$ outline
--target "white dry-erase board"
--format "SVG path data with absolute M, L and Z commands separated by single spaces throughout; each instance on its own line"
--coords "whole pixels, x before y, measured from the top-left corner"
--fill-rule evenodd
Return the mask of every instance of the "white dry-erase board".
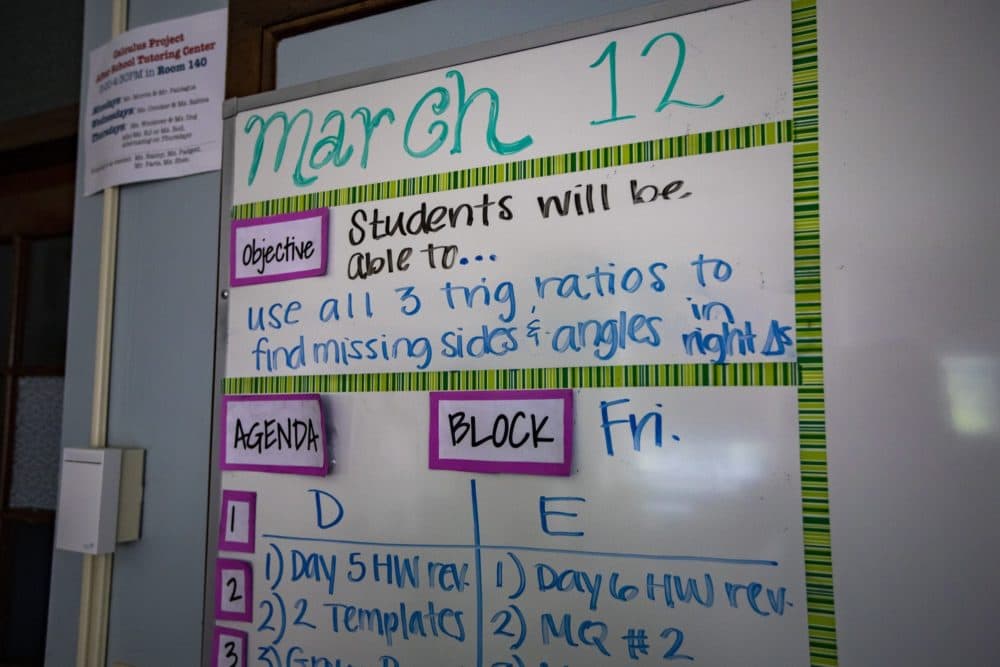
M 676 17 L 665 3 L 638 25 L 603 20 L 230 103 L 226 136 L 210 553 L 206 578 L 205 665 L 296 667 L 703 665 L 833 665 L 837 663 L 826 467 L 821 313 L 819 304 L 818 99 L 814 1 L 752 0 Z

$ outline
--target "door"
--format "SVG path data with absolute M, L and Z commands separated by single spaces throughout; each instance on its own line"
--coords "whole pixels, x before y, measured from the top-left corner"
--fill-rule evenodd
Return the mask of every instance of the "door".
M 0 152 L 0 310 L 0 495 L 0 663 L 3 667 L 43 665 L 61 439 L 62 404 L 68 306 L 75 160 L 75 136 Z

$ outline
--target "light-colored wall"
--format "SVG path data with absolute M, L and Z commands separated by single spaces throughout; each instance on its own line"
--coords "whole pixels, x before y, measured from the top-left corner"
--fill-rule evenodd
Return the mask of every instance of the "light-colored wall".
M 126 187 L 121 192 L 108 438 L 111 445 L 143 447 L 147 450 L 142 540 L 118 548 L 114 558 L 108 658 L 143 667 L 197 665 L 200 653 L 214 330 L 217 241 L 220 173 L 216 172 Z M 85 445 L 89 432 L 102 197 L 76 197 L 63 436 L 63 446 Z M 46 663 L 54 667 L 74 665 L 81 570 L 81 557 L 57 551 L 53 567 Z M 224 0 L 130 0 L 129 23 L 132 27 L 225 7 Z M 110 39 L 110 0 L 87 0 L 84 27 L 84 54 Z M 84 56 L 81 95 L 85 97 L 87 61 Z M 81 183 L 83 146 L 78 161 L 78 193 Z
M 820 2 L 821 187 L 826 377 L 834 566 L 842 665 L 1000 665 L 1000 640 L 992 591 L 1000 590 L 1000 570 L 995 566 L 1000 540 L 1000 308 L 993 274 L 1000 245 L 1000 191 L 996 184 L 1000 139 L 992 129 L 1000 99 L 999 7 L 988 0 L 954 3 L 923 0 Z
M 75 203 L 66 360 L 65 365 L 65 391 L 63 405 L 62 447 L 86 445 L 90 431 L 90 406 L 96 333 L 96 301 L 102 207 L 100 197 L 83 198 L 78 195 Z M 81 557 L 57 550 L 53 556 L 46 644 L 46 664 L 52 666 L 72 665 L 75 661 L 76 639 L 81 580 Z M 86 95 L 87 52 L 110 36 L 111 16 L 111 2 L 86 2 L 83 24 L 82 74 L 78 83 L 81 97 Z M 77 154 L 77 192 L 82 190 L 83 148 Z
M 385 14 L 379 14 L 356 21 L 293 37 L 279 42 L 277 62 L 277 84 L 279 88 L 349 73 L 371 67 L 395 63 L 453 48 L 457 48 L 656 3 L 656 0 L 574 0 L 570 2 L 539 2 L 535 0 L 507 0 L 501 2 L 454 0 L 435 0 Z M 677 5 L 697 6 L 697 0 L 676 0 Z
M 1000 80 L 991 70 L 1000 59 L 1000 12 L 987 0 L 958 4 L 926 0 L 820 1 L 821 165 L 827 401 L 832 522 L 841 665 L 856 667 L 886 665 L 998 664 L 1000 636 L 991 625 L 996 613 L 987 592 L 1000 589 L 994 555 L 1000 551 L 996 474 L 1000 461 L 1000 308 L 993 292 L 992 260 L 999 246 L 1000 191 L 994 183 L 1000 139 L 990 128 L 1000 100 Z M 197 665 L 201 618 L 213 326 L 218 173 L 125 188 L 123 201 L 110 433 L 114 442 L 148 448 L 145 538 L 117 555 L 109 658 L 147 667 Z M 100 198 L 77 200 L 63 444 L 77 444 L 88 432 Z M 79 586 L 79 558 L 57 553 L 53 576 L 47 665 L 72 665 Z M 278 68 L 283 82 L 336 72 L 321 36 L 281 47 L 302 69 Z M 442 33 L 427 42 L 441 48 L 499 36 L 475 17 L 490 3 L 483 0 L 470 18 L 447 13 Z M 167 3 L 133 0 L 133 25 L 216 8 L 210 0 Z M 415 55 L 375 37 L 360 40 L 347 56 L 366 66 Z M 108 39 L 110 0 L 87 0 L 84 51 Z M 521 9 L 527 29 L 557 22 L 538 1 Z

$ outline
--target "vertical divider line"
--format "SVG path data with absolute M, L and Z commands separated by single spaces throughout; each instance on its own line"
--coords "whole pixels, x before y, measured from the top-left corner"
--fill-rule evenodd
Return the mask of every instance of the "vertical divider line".
M 481 541 L 478 505 L 478 497 L 476 480 L 471 478 L 470 482 L 474 538 L 474 550 L 476 581 L 476 621 L 477 625 L 476 638 L 476 667 L 483 667 L 483 646 L 484 642 L 483 635 L 483 593 L 482 574 Z

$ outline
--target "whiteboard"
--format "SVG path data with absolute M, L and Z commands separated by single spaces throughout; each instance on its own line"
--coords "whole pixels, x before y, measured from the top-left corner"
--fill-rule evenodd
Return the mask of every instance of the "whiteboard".
M 816 197 L 815 59 L 791 57 L 814 49 L 812 4 L 756 0 L 714 10 L 620 28 L 528 49 L 363 81 L 288 98 L 238 101 L 228 122 L 221 279 L 218 375 L 226 402 L 251 397 L 262 407 L 287 399 L 322 414 L 322 472 L 282 469 L 280 435 L 255 450 L 216 415 L 212 529 L 207 575 L 205 664 L 503 665 L 706 664 L 836 663 L 823 431 Z M 569 474 L 522 474 L 504 466 L 529 454 L 498 434 L 499 414 L 528 413 L 557 390 L 567 390 Z M 468 456 L 480 459 L 465 469 L 435 469 L 433 451 L 470 433 Z M 258 470 L 225 467 L 234 447 L 264 462 Z M 472 400 L 487 403 L 476 445 Z M 256 245 L 233 230 L 274 229 Z M 231 281 L 236 272 L 257 270 L 259 281 Z

